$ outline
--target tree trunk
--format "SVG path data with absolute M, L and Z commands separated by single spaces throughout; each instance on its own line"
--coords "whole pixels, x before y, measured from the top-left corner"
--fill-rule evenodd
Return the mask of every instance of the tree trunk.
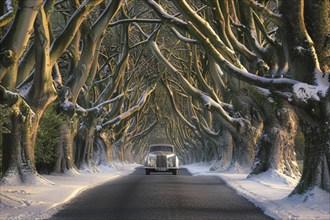
M 112 153 L 113 149 L 113 138 L 107 133 L 101 133 L 100 135 L 104 142 L 105 142 L 105 146 L 106 148 L 105 150 L 107 154 L 106 153 L 108 164 L 111 164 L 113 161 L 113 157 Z
M 249 171 L 253 163 L 255 157 L 256 149 L 257 142 L 261 135 L 263 124 L 259 111 L 254 107 L 256 103 L 250 96 L 251 96 L 248 92 L 248 90 L 252 90 L 255 88 L 247 85 L 243 82 L 239 82 L 239 93 L 235 91 L 233 102 L 238 113 L 245 116 L 241 120 L 236 126 L 236 132 L 231 132 L 233 139 L 233 156 L 231 164 L 232 169 L 239 171 L 242 167 L 242 171 Z
M 328 100 L 326 105 L 326 102 L 322 109 L 325 111 L 320 112 L 318 116 L 308 113 L 304 111 L 299 111 L 298 113 L 300 117 L 301 128 L 304 135 L 305 141 L 305 148 L 303 170 L 302 176 L 298 184 L 294 190 L 290 195 L 297 194 L 302 194 L 314 188 L 314 187 L 318 187 L 330 193 L 330 125 L 330 107 L 329 103 L 330 95 L 328 95 Z M 312 108 L 314 111 L 316 110 Z
M 294 193 L 302 193 L 309 189 L 311 189 L 316 186 L 330 193 L 330 174 L 329 170 L 330 166 L 330 130 L 328 126 L 312 126 L 304 125 L 303 130 L 305 137 L 305 152 L 304 163 L 304 167 L 302 176 L 301 180 L 293 192 Z
M 285 102 L 282 107 L 278 108 L 270 104 L 264 104 L 265 118 L 263 134 L 258 143 L 258 147 L 256 157 L 252 169 L 252 171 L 249 176 L 257 175 L 268 170 L 275 170 L 295 179 L 300 178 L 300 173 L 296 161 L 296 156 L 294 148 L 294 142 L 298 127 L 298 118 L 293 109 L 289 104 Z
M 121 157 L 122 147 L 122 141 L 121 140 L 117 141 L 115 144 L 114 142 L 112 154 L 113 158 L 113 161 L 116 162 L 123 162 L 121 161 L 122 155 Z
M 97 135 L 94 140 L 93 149 L 93 160 L 95 165 L 98 166 L 102 165 L 105 166 L 109 166 L 108 155 L 107 146 L 106 142 L 101 136 Z
M 36 70 L 33 82 L 27 89 L 19 94 L 8 91 L 1 86 L 0 87 L 0 103 L 8 105 L 11 109 L 11 113 L 10 115 L 11 121 L 9 125 L 11 133 L 6 135 L 4 141 L 4 157 L 7 158 L 4 162 L 5 175 L 1 181 L 4 184 L 17 180 L 16 183 L 36 183 L 40 176 L 37 174 L 35 166 L 34 149 L 39 120 L 47 106 L 55 99 L 56 94 L 52 85 L 51 70 L 49 63 L 49 33 L 44 11 L 42 7 L 37 17 L 34 28 L 35 32 L 35 42 L 36 48 L 35 52 L 38 56 L 36 63 Z M 34 1 L 25 1 L 29 4 Z M 29 8 L 27 11 L 35 9 Z
M 12 184 L 28 183 L 33 184 L 37 182 L 40 177 L 36 171 L 35 165 L 34 150 L 34 146 L 39 119 L 37 115 L 33 112 L 26 102 L 20 98 L 11 108 L 10 121 L 9 125 L 10 129 L 10 133 L 4 134 L 3 145 L 3 168 L 4 174 L 1 180 L 2 185 L 8 184 Z
M 289 56 L 289 72 L 293 73 L 294 79 L 303 82 L 311 84 L 315 83 L 314 72 L 318 67 L 316 53 L 313 43 L 310 37 L 307 32 L 304 19 L 304 0 L 293 0 L 289 1 L 282 1 L 278 11 L 283 14 L 283 18 L 285 19 L 285 26 L 280 33 L 283 40 L 283 45 L 286 52 Z
M 0 41 L 0 82 L 5 76 L 9 69 L 14 65 L 18 65 L 19 60 L 22 55 L 30 37 L 33 32 L 33 25 L 39 9 L 42 4 L 42 0 L 20 0 L 18 9 L 15 17 L 11 27 L 4 37 Z M 8 80 L 8 84 L 13 88 L 15 87 L 17 76 L 17 74 L 13 74 L 10 76 L 11 80 Z
M 329 14 L 330 8 L 330 1 L 326 0 L 315 0 L 311 1 L 305 1 L 305 19 L 308 32 L 312 39 L 315 44 L 315 48 L 319 59 L 320 65 L 321 70 L 326 74 L 330 75 L 330 37 L 329 33 L 330 27 L 330 18 Z
M 230 167 L 230 169 L 234 171 L 235 172 L 248 172 L 250 171 L 250 167 L 252 166 L 255 154 L 255 149 L 256 141 L 254 141 L 256 136 L 257 135 L 253 133 L 246 130 L 244 136 L 238 135 L 233 136 L 234 141 L 233 150 L 233 155 Z
M 134 163 L 134 161 L 131 149 L 130 149 L 128 144 L 126 141 L 123 147 L 123 162 L 130 163 Z
M 219 158 L 218 158 L 216 163 L 213 165 L 211 169 L 214 170 L 224 171 L 229 169 L 233 155 L 233 139 L 230 133 L 227 129 L 223 128 L 221 128 L 221 137 L 219 138 L 218 151 L 220 152 L 219 154 Z
M 82 121 L 80 121 L 80 126 L 78 129 L 78 133 L 75 139 L 76 153 L 76 159 L 75 163 L 79 170 L 80 169 L 86 168 L 93 172 L 98 172 L 98 170 L 95 165 L 93 160 L 93 156 L 94 148 L 93 150 L 95 136 L 96 120 L 96 116 L 89 115 Z
M 291 194 L 302 194 L 315 187 L 319 187 L 324 190 L 330 192 L 329 164 L 330 160 L 330 130 L 329 126 L 330 122 L 330 95 L 328 90 L 324 95 L 319 94 L 320 100 L 310 100 L 306 103 L 297 103 L 297 112 L 299 116 L 302 131 L 305 137 L 305 143 L 304 166 L 302 176 L 299 183 Z M 286 19 L 286 25 L 284 29 L 284 43 L 289 55 L 289 64 L 290 70 L 293 74 L 295 79 L 311 85 L 318 85 L 322 79 L 324 83 L 329 83 L 330 79 L 326 72 L 320 74 L 319 62 L 313 42 L 307 31 L 304 18 L 304 0 L 293 0 L 291 1 L 282 1 L 278 11 L 283 14 L 283 18 Z M 318 22 L 329 22 L 325 20 L 318 20 Z
M 62 123 L 61 127 L 61 131 L 59 139 L 59 142 L 56 147 L 56 157 L 54 171 L 56 173 L 62 173 L 70 170 L 74 172 L 76 169 L 76 167 L 74 163 L 73 146 L 73 140 L 77 132 L 77 130 L 78 122 L 76 117 L 72 117 L 71 121 L 69 116 L 66 116 L 65 120 Z

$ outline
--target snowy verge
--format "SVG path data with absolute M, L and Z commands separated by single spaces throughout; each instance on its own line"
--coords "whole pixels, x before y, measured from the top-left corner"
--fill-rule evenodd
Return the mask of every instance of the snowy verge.
M 15 220 L 22 219 L 26 220 L 31 219 L 46 219 L 59 210 L 61 206 L 69 201 L 83 191 L 87 189 L 106 182 L 129 174 L 134 171 L 136 167 L 142 165 L 134 164 L 113 164 L 112 167 L 97 167 L 102 171 L 99 173 L 92 173 L 87 170 L 81 170 L 78 172 L 68 172 L 61 175 L 56 174 L 48 175 L 43 175 L 43 177 L 49 181 L 49 184 L 23 185 L 0 186 L 0 219 L 10 219 Z
M 259 207 L 268 215 L 276 219 L 301 219 L 305 220 L 310 219 L 330 220 L 330 194 L 319 189 L 315 189 L 304 196 L 299 196 L 287 197 L 296 185 L 297 180 L 290 179 L 275 171 L 269 171 L 259 175 L 247 179 L 247 174 L 245 173 L 209 171 L 213 163 L 207 164 L 200 163 L 184 166 L 194 175 L 211 175 L 220 177 L 223 180 L 239 194 L 245 197 L 254 203 Z M 109 167 L 99 167 L 102 173 L 92 173 L 87 170 L 80 171 L 79 173 L 75 172 L 66 173 L 62 175 L 44 175 L 43 177 L 49 181 L 49 184 L 26 185 L 10 186 L 0 186 L 0 219 L 22 219 L 26 220 L 33 219 L 46 219 L 59 210 L 63 204 L 69 201 L 82 191 L 110 180 L 115 179 L 133 172 L 138 165 L 136 164 L 112 164 L 113 168 Z
M 235 190 L 239 194 L 245 197 L 263 210 L 265 214 L 275 219 L 294 219 L 305 220 L 309 219 L 328 220 L 330 219 L 330 194 L 320 189 L 315 189 L 311 191 L 303 196 L 297 196 L 287 197 L 292 191 L 297 183 L 297 180 L 289 178 L 284 175 L 273 170 L 260 174 L 250 178 L 247 178 L 248 174 L 228 172 L 209 171 L 213 164 L 207 164 L 199 163 L 197 164 L 185 165 L 184 167 L 188 169 L 193 175 L 208 175 L 217 176 L 226 182 L 226 184 Z

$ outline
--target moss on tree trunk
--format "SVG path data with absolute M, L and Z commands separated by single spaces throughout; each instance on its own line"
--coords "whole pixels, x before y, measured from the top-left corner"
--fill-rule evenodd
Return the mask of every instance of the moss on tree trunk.
M 38 124 L 39 118 L 30 108 L 25 101 L 20 98 L 18 100 L 11 108 L 9 127 L 10 133 L 4 135 L 3 144 L 3 156 L 4 154 L 3 166 L 4 174 L 1 180 L 1 184 L 6 184 L 15 180 L 16 183 L 35 183 L 38 177 L 35 166 L 34 150 L 34 146 Z

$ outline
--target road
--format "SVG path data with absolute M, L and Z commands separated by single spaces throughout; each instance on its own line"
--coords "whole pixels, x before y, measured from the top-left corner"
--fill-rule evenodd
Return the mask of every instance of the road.
M 82 193 L 68 204 L 59 212 L 50 219 L 120 219 L 125 220 L 136 219 L 140 220 L 157 219 L 199 219 L 242 219 L 246 220 L 251 219 L 259 220 L 266 219 L 272 219 L 263 214 L 261 210 L 244 198 L 235 194 L 235 191 L 226 186 L 224 182 L 217 177 L 211 176 L 191 176 L 186 169 L 180 169 L 178 176 L 167 174 L 153 174 L 146 176 L 143 168 L 137 168 L 135 172 L 128 176 L 116 179 L 86 191 Z

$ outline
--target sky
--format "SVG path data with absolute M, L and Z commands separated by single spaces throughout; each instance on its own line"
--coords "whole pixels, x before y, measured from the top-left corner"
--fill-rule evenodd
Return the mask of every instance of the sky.
M 302 196 L 287 197 L 297 183 L 297 180 L 288 178 L 274 170 L 247 179 L 247 173 L 243 173 L 235 171 L 217 172 L 219 171 L 209 171 L 213 163 L 199 163 L 184 166 L 195 176 L 202 175 L 208 175 L 217 176 L 225 181 L 229 187 L 233 188 L 239 194 L 245 197 L 262 209 L 264 213 L 276 219 L 300 219 L 305 220 L 309 219 L 330 220 L 330 194 L 320 189 L 315 189 Z M 43 175 L 46 181 L 31 185 L 1 186 L 0 191 L 0 219 L 46 219 L 59 210 L 61 206 L 69 201 L 83 191 L 101 184 L 132 173 L 139 164 L 113 164 L 113 167 L 100 167 L 100 173 L 91 173 L 86 170 L 82 170 L 78 173 L 66 173 L 62 175 Z

